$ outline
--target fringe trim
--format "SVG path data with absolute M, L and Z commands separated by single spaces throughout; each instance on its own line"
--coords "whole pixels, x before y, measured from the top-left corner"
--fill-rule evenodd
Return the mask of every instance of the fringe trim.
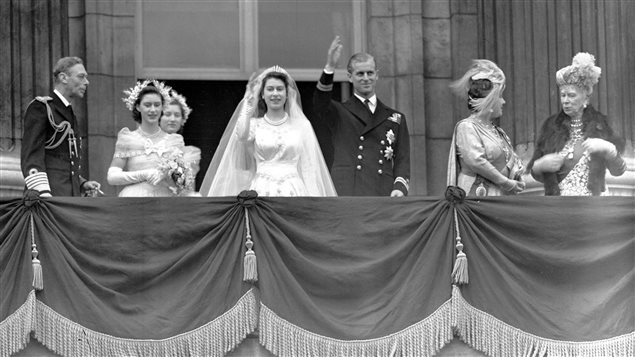
M 259 323 L 259 343 L 275 355 L 281 357 L 316 356 L 337 356 L 341 357 L 374 356 L 433 356 L 449 342 L 454 338 L 450 319 L 451 307 L 451 300 L 448 300 L 433 313 L 421 321 L 400 331 L 384 337 L 365 340 L 340 340 L 316 334 L 282 319 L 274 312 L 261 303 Z
M 35 327 L 35 338 L 52 351 L 65 357 L 80 356 L 104 356 L 108 357 L 133 356 L 223 356 L 241 343 L 249 334 L 254 332 L 257 326 L 257 301 L 254 291 L 252 288 L 237 301 L 235 306 L 214 320 L 194 330 L 161 340 L 120 338 L 88 329 L 62 316 L 46 305 L 38 301 L 36 309 L 37 317 L 37 323 Z
M 479 310 L 470 305 L 462 296 L 460 290 L 457 286 L 453 286 L 452 296 L 453 314 L 453 322 L 459 336 L 464 342 L 473 348 L 483 352 L 492 357 L 525 356 L 539 357 L 546 356 L 587 356 L 591 357 L 608 356 L 622 357 L 627 356 L 635 356 L 635 331 L 624 335 L 602 340 L 580 342 L 564 341 L 548 339 L 525 332 L 506 323 L 485 312 Z
M 12 355 L 25 348 L 30 340 L 30 334 L 33 330 L 35 311 L 36 299 L 34 289 L 29 294 L 26 300 L 17 310 L 7 317 L 4 321 L 0 322 L 0 356 L 7 357 Z

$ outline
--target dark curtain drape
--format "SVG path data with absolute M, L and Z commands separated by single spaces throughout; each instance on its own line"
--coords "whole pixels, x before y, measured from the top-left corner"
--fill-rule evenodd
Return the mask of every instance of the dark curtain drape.
M 233 199 L 208 200 L 113 198 L 94 200 L 56 198 L 42 201 L 27 209 L 16 201 L 2 205 L 3 240 L 0 251 L 2 291 L 2 319 L 14 311 L 30 290 L 31 274 L 31 255 L 28 219 L 30 212 L 34 217 L 34 234 L 43 274 L 43 290 L 36 292 L 43 309 L 34 323 L 35 337 L 57 352 L 72 353 L 79 351 L 99 355 L 116 350 L 107 345 L 118 344 L 132 353 L 177 351 L 179 342 L 167 340 L 151 348 L 129 345 L 123 339 L 165 340 L 189 332 L 199 337 L 222 336 L 226 328 L 240 334 L 233 340 L 237 344 L 255 328 L 255 303 L 237 308 L 247 309 L 247 315 L 236 312 L 235 321 L 217 320 L 236 307 L 240 299 L 249 291 L 251 286 L 234 277 L 242 275 L 243 208 Z M 220 330 L 207 325 L 213 321 L 222 323 Z M 221 345 L 224 353 L 236 345 Z
M 633 355 L 635 335 L 635 207 L 631 197 L 507 197 L 451 202 L 441 198 L 406 197 L 402 199 L 380 198 L 60 198 L 0 201 L 0 356 L 9 355 L 24 347 L 32 334 L 50 349 L 65 356 L 88 355 L 224 355 L 258 327 L 261 345 L 280 356 L 314 355 L 433 355 L 456 335 L 471 346 L 492 356 L 527 355 Z M 452 272 L 458 252 L 455 248 L 457 232 L 464 246 L 470 280 L 453 285 Z M 32 259 L 32 239 L 41 265 L 43 289 L 33 289 L 33 277 L 37 275 Z M 248 220 L 256 260 L 246 260 L 246 221 Z M 245 282 L 248 264 L 256 265 L 257 281 Z
M 339 355 L 384 354 L 394 348 L 414 351 L 440 348 L 453 337 L 449 319 L 449 306 L 444 310 L 441 306 L 451 298 L 450 276 L 454 249 L 452 231 L 452 217 L 448 202 L 432 199 L 408 198 L 401 200 L 386 198 L 349 198 L 345 199 L 306 199 L 294 201 L 266 200 L 259 207 L 253 220 L 260 223 L 255 230 L 256 251 L 259 257 L 261 303 L 265 312 L 260 315 L 260 339 L 266 347 L 280 355 L 304 355 L 315 351 L 315 355 Z M 431 316 L 434 317 L 416 328 L 410 328 Z M 392 342 L 380 339 L 396 333 Z M 349 340 L 365 340 L 351 346 Z
M 524 198 L 517 200 L 494 198 L 478 201 L 467 200 L 460 208 L 463 243 L 469 259 L 470 283 L 462 287 L 462 295 L 473 308 L 489 313 L 497 319 L 525 332 L 547 339 L 576 342 L 604 340 L 630 333 L 631 353 L 635 323 L 635 203 L 631 197 L 590 199 L 582 197 L 545 197 L 537 199 Z M 478 336 L 472 340 L 465 334 L 467 342 L 478 347 Z M 576 352 L 583 353 L 586 348 L 580 347 Z M 493 328 L 484 324 L 478 328 Z

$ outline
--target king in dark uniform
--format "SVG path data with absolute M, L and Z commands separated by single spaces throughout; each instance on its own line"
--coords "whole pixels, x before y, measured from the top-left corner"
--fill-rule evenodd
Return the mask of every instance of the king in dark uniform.
M 358 53 L 352 56 L 347 67 L 349 80 L 354 86 L 354 96 L 342 103 L 332 100 L 332 95 L 334 71 L 339 60 L 342 46 L 338 35 L 333 41 L 328 51 L 327 62 L 313 97 L 314 114 L 312 119 L 316 132 L 327 133 L 330 140 L 324 140 L 332 143 L 334 154 L 331 175 L 339 196 L 404 196 L 408 194 L 410 173 L 409 135 L 405 115 L 385 105 L 377 99 L 375 88 L 378 77 L 374 58 L 366 53 Z
M 88 181 L 80 176 L 81 168 L 81 142 L 75 133 L 77 126 L 76 118 L 69 100 L 73 98 L 83 98 L 88 84 L 87 73 L 81 60 L 76 57 L 64 57 L 58 61 L 54 69 L 54 91 L 48 96 L 36 97 L 29 105 L 24 116 L 21 152 L 21 168 L 25 178 L 26 188 L 39 191 L 42 196 L 80 196 L 83 192 L 93 195 L 100 190 L 100 184 L 94 181 Z

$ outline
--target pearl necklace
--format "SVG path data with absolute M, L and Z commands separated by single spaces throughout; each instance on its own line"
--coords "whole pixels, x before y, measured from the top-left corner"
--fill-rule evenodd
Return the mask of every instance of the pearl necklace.
M 155 133 L 149 134 L 146 132 L 140 127 L 138 129 L 141 135 L 147 138 L 152 139 L 158 137 L 162 131 L 159 127 L 158 129 Z
M 582 128 L 583 124 L 581 119 L 572 119 L 570 124 L 569 139 L 563 148 L 560 152 L 560 156 L 564 157 L 570 160 L 573 159 L 574 149 L 576 145 L 583 137 Z
M 479 123 L 494 135 L 500 148 L 503 152 L 505 156 L 506 161 L 510 161 L 509 160 L 511 154 L 507 144 L 507 142 L 495 125 L 490 121 L 478 118 L 476 115 L 472 115 L 475 121 Z
M 274 121 L 272 120 L 265 114 L 263 118 L 267 123 L 273 126 L 279 126 L 285 123 L 288 119 L 288 116 L 285 112 L 285 116 L 281 119 L 277 121 Z

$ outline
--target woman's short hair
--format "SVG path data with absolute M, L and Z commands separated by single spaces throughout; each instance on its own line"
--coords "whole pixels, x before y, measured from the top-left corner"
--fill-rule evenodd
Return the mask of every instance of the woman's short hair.
M 165 104 L 163 95 L 159 89 L 153 85 L 148 85 L 141 90 L 134 104 L 132 111 L 132 116 L 134 121 L 140 124 L 142 120 L 141 117 L 141 113 L 137 110 L 136 106 L 140 103 L 145 95 L 152 94 L 157 94 L 161 99 L 162 104 Z
M 179 101 L 175 99 L 173 99 L 167 104 L 170 105 L 177 105 L 180 109 L 182 117 L 184 116 L 184 110 Z
M 470 87 L 468 91 L 468 99 L 467 104 L 470 111 L 474 111 L 475 109 L 473 102 L 474 99 L 485 98 L 491 92 L 493 88 L 493 84 L 490 80 L 486 79 L 478 79 L 470 81 Z

